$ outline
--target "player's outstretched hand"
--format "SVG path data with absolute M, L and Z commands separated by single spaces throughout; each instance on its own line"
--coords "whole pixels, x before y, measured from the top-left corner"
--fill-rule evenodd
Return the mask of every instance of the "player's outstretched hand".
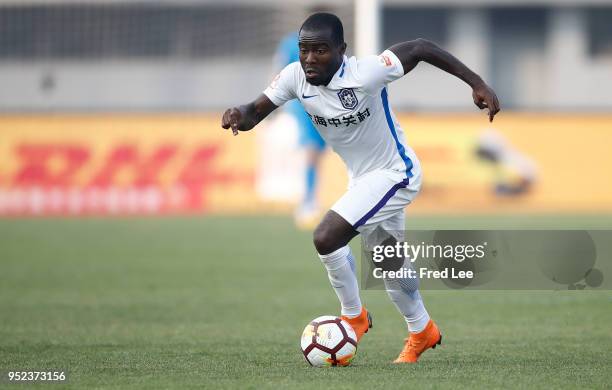
M 478 85 L 473 88 L 473 99 L 475 104 L 481 109 L 488 108 L 488 114 L 490 122 L 492 122 L 494 117 L 500 110 L 500 106 L 499 101 L 495 93 L 489 86 L 484 83 Z
M 239 109 L 234 107 L 234 108 L 227 109 L 223 115 L 222 120 L 222 125 L 221 123 L 222 128 L 227 129 L 231 128 L 234 136 L 239 135 L 239 127 L 242 121 L 242 114 Z

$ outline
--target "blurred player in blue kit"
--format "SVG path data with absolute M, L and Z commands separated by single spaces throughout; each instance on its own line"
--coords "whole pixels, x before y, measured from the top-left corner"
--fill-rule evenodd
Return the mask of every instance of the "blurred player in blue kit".
M 412 71 L 422 60 L 459 78 L 471 87 L 473 101 L 481 109 L 488 109 L 490 122 L 499 110 L 499 102 L 493 90 L 477 75 L 456 58 L 433 43 L 422 39 L 397 43 L 381 53 L 359 59 L 347 56 L 342 23 L 337 16 L 329 13 L 315 13 L 307 18 L 299 30 L 299 61 L 286 66 L 263 93 L 252 102 L 225 110 L 220 125 L 236 134 L 252 129 L 275 109 L 293 99 L 301 101 L 309 118 L 325 140 L 345 163 L 349 176 L 348 189 L 324 216 L 313 233 L 313 243 L 340 303 L 341 317 L 353 327 L 359 341 L 372 325 L 372 317 L 362 304 L 355 269 L 355 260 L 348 244 L 359 233 L 366 244 L 382 229 L 390 233 L 396 242 L 402 241 L 400 234 L 405 228 L 405 207 L 413 201 L 421 189 L 422 171 L 418 158 L 406 142 L 403 131 L 389 104 L 387 85 Z M 423 352 L 441 343 L 442 337 L 437 325 L 430 317 L 418 289 L 418 280 L 389 277 L 384 278 L 385 288 L 391 300 L 408 325 L 408 336 L 395 363 L 415 363 Z M 409 266 L 411 259 L 398 259 Z M 396 238 L 393 232 L 400 232 Z
M 319 179 L 319 164 L 326 145 L 324 140 L 313 125 L 311 120 L 299 100 L 294 99 L 287 102 L 284 106 L 285 111 L 294 117 L 298 127 L 299 133 L 299 145 L 305 149 L 306 155 L 304 181 L 304 193 L 300 204 L 295 213 L 295 220 L 298 227 L 306 229 L 312 227 L 316 224 L 319 213 L 319 209 L 317 199 L 317 191 Z M 286 36 L 280 43 L 276 55 L 276 64 L 279 71 L 292 63 L 299 61 L 298 32 L 292 32 Z

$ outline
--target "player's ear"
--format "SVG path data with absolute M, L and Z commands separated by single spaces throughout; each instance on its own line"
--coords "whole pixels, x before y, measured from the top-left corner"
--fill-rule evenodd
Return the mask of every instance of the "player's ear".
M 344 55 L 346 50 L 347 46 L 346 42 L 344 42 L 340 45 L 339 50 L 341 55 Z

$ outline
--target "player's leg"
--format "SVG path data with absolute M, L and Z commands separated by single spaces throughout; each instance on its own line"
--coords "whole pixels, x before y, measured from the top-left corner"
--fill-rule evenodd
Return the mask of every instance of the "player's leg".
M 318 203 L 316 198 L 319 164 L 324 150 L 315 145 L 311 144 L 305 147 L 306 158 L 304 180 L 304 193 L 299 211 L 304 215 L 316 213 L 318 210 Z
M 344 247 L 347 246 L 351 239 L 360 233 L 353 228 L 354 227 L 336 212 L 330 209 L 316 228 L 313 234 L 313 242 L 317 250 L 320 255 L 327 255 Z
M 371 319 L 367 311 L 363 308 L 359 294 L 359 289 L 356 275 L 355 260 L 348 245 L 351 239 L 359 233 L 344 218 L 334 211 L 330 209 L 314 231 L 313 238 L 314 244 L 319 256 L 327 271 L 330 282 L 340 302 L 342 318 L 351 324 L 356 333 L 358 341 L 371 326 Z
M 393 303 L 406 321 L 408 329 L 408 336 L 405 340 L 405 346 L 394 363 L 414 363 L 424 351 L 441 343 L 441 335 L 437 326 L 430 318 L 419 291 L 419 283 L 418 278 L 385 278 L 384 282 L 387 293 Z M 379 226 L 388 233 L 386 240 L 379 244 L 394 246 L 396 242 L 404 242 L 405 214 L 403 210 L 383 221 Z M 403 263 L 402 267 L 408 268 L 412 267 L 412 263 L 407 259 L 401 258 L 397 264 Z M 364 232 L 363 240 L 368 240 L 367 232 Z
M 400 363 L 416 362 L 421 354 L 426 350 L 440 343 L 441 335 L 435 323 L 430 319 L 418 289 L 418 279 L 384 279 L 385 285 L 388 294 L 397 309 L 404 317 L 407 323 L 409 331 L 409 336 L 406 341 L 403 351 L 395 362 Z M 383 240 L 385 245 L 393 245 L 404 240 L 405 218 L 404 209 L 417 195 L 421 185 L 421 177 L 419 172 L 409 179 L 407 185 L 398 189 L 387 200 L 374 214 L 369 213 L 368 217 L 358 229 L 362 234 L 362 238 L 367 246 L 382 244 L 374 240 Z M 397 259 L 406 266 L 410 266 L 410 262 L 405 259 Z M 380 233 L 381 229 L 386 232 L 381 239 Z M 370 183 L 376 185 L 380 183 Z
M 319 179 L 319 164 L 325 149 L 325 142 L 312 124 L 306 113 L 303 110 L 296 115 L 300 132 L 300 145 L 306 150 L 306 157 L 304 177 L 304 194 L 301 203 L 296 212 L 295 219 L 297 226 L 301 228 L 310 229 L 314 226 L 319 216 L 319 209 L 317 199 L 317 191 Z
M 407 184 L 401 173 L 380 170 L 371 172 L 355 180 L 347 192 L 334 204 L 314 232 L 314 242 L 319 255 L 327 270 L 332 285 L 341 303 L 343 317 L 352 325 L 359 337 L 371 326 L 371 320 L 366 310 L 362 307 L 355 270 L 354 258 L 348 245 L 349 241 L 358 234 L 358 229 L 362 225 L 383 206 L 396 191 Z
M 303 132 L 305 139 L 304 143 L 307 147 L 308 151 L 307 153 L 306 180 L 306 190 L 304 196 L 303 203 L 312 205 L 314 209 L 318 208 L 317 204 L 316 193 L 319 180 L 318 179 L 319 164 L 322 156 L 325 150 L 326 144 L 324 140 L 308 118 L 304 115 L 303 120 L 300 126 L 303 127 Z
M 385 278 L 384 281 L 386 290 L 389 297 L 406 321 L 409 333 L 418 333 L 425 329 L 430 319 L 429 315 L 424 305 L 419 290 L 419 282 L 418 278 Z M 394 246 L 396 242 L 403 242 L 404 238 L 405 220 L 405 212 L 401 210 L 384 221 L 379 226 L 385 231 L 389 233 L 389 238 L 382 244 Z M 411 268 L 413 264 L 407 259 L 398 259 L 402 267 Z

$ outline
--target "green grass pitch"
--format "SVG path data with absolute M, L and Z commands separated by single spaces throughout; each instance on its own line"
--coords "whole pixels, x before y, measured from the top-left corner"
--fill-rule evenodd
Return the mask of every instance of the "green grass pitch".
M 418 365 L 390 365 L 401 348 L 406 327 L 383 291 L 364 291 L 363 300 L 374 315 L 374 327 L 363 339 L 352 367 L 315 370 L 306 364 L 299 349 L 299 335 L 307 322 L 318 315 L 338 313 L 338 303 L 311 243 L 310 233 L 296 232 L 288 218 L 272 217 L 231 218 L 199 217 L 191 218 L 60 219 L 0 220 L 0 369 L 60 369 L 69 371 L 69 382 L 52 388 L 303 388 L 608 388 L 612 382 L 612 291 L 423 291 L 425 303 L 445 336 L 442 347 L 424 354 Z M 408 225 L 416 228 L 541 227 L 568 228 L 612 228 L 612 217 L 499 217 L 411 218 Z M 23 388 L 0 381 L 0 387 Z

